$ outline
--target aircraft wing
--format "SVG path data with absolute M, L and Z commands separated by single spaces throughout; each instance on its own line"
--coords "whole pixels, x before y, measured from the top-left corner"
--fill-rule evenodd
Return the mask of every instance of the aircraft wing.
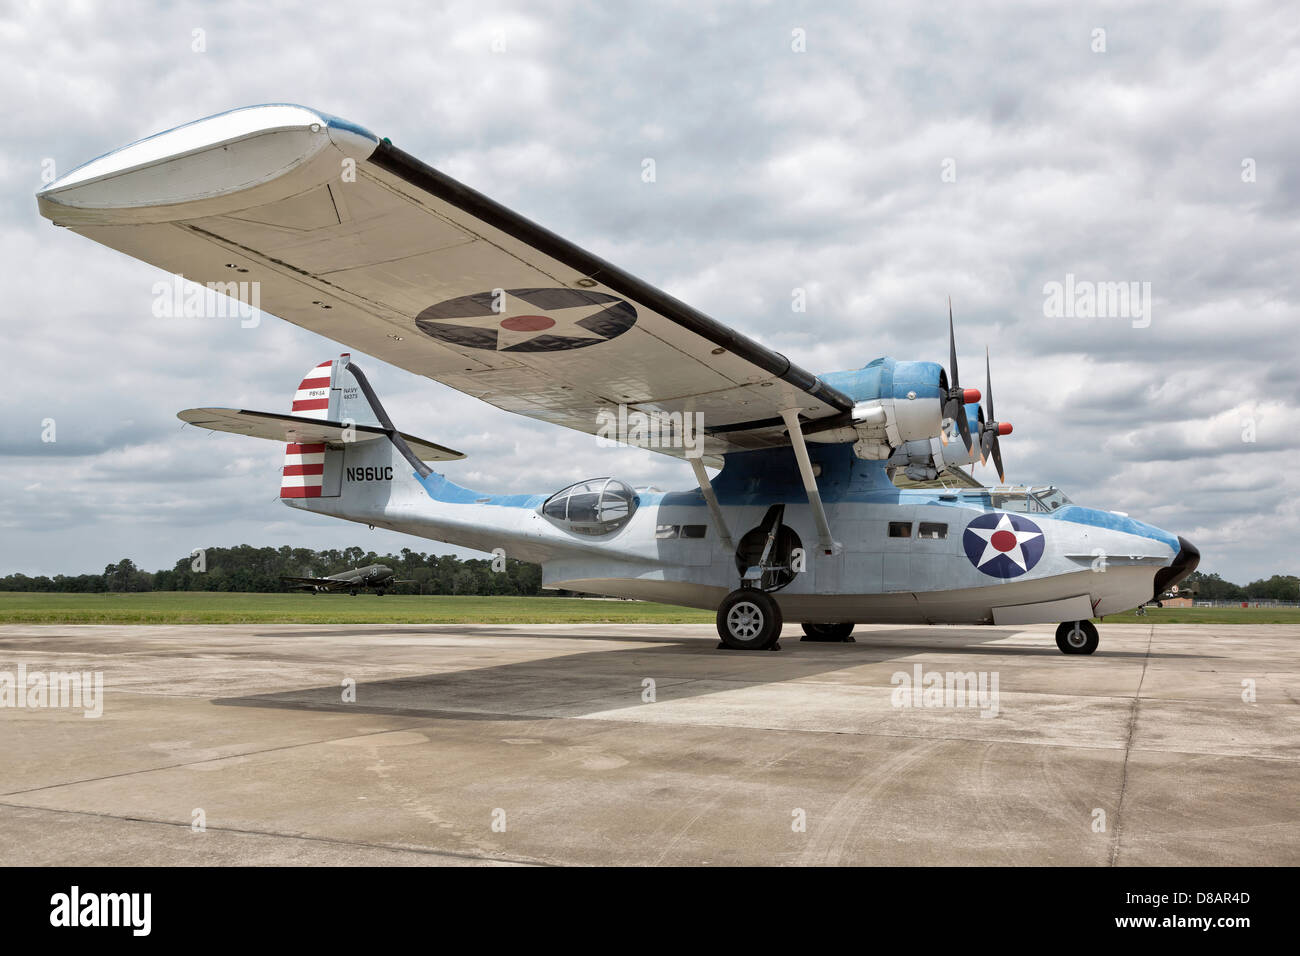
M 286 583 L 290 583 L 300 587 L 324 587 L 332 589 L 343 589 L 353 585 L 349 582 L 331 578 L 293 577 L 284 575 L 281 580 Z
M 298 106 L 268 104 L 220 114 L 134 143 L 78 168 L 37 194 L 40 213 L 59 225 L 200 284 L 212 283 L 287 321 L 513 412 L 597 435 L 620 411 L 701 413 L 707 454 L 788 443 L 780 412 L 797 407 L 806 419 L 824 419 L 851 409 L 852 400 L 775 352 L 476 192 L 354 124 Z M 682 448 L 657 449 L 680 457 Z

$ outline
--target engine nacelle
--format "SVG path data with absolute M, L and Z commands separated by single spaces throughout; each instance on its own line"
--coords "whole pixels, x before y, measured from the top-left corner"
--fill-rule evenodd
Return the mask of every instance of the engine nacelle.
M 807 437 L 812 441 L 839 443 L 853 442 L 856 456 L 866 459 L 884 460 L 908 442 L 929 440 L 940 433 L 943 398 L 948 389 L 946 373 L 937 363 L 898 361 L 881 357 L 858 371 L 834 373 L 822 376 L 822 380 L 856 400 L 847 421 L 832 429 L 808 432 Z
M 889 457 L 890 465 L 903 467 L 908 477 L 915 481 L 933 480 L 946 466 L 944 449 L 953 445 L 944 446 L 940 437 L 908 441 Z M 957 445 L 964 452 L 964 446 L 958 441 Z
M 905 443 L 887 457 L 891 465 L 904 468 L 909 478 L 918 481 L 933 480 L 940 473 L 954 466 L 968 466 L 980 461 L 978 404 L 965 405 L 972 441 L 971 449 L 967 449 L 956 427 L 951 426 L 943 433 L 946 438 L 936 436 L 926 440 L 914 440 Z

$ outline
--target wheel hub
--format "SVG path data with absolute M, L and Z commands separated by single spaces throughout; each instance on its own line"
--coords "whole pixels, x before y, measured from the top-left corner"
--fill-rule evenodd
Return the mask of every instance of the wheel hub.
M 732 635 L 739 639 L 746 640 L 754 638 L 762 629 L 764 622 L 764 618 L 761 609 L 751 602 L 741 602 L 733 606 L 727 616 L 728 628 Z

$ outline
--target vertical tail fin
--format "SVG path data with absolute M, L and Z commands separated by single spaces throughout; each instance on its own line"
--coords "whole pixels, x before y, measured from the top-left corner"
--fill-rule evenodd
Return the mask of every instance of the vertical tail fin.
M 375 424 L 375 420 L 353 376 L 347 370 L 351 354 L 345 353 L 337 359 L 323 362 L 308 371 L 294 392 L 290 411 L 293 415 L 346 424 Z M 327 448 L 325 443 L 301 444 L 290 443 L 286 445 L 280 498 L 334 497 L 339 496 L 342 452 Z
M 307 372 L 294 394 L 290 411 L 297 415 L 328 421 L 331 401 L 332 383 L 334 361 L 330 360 L 322 363 Z

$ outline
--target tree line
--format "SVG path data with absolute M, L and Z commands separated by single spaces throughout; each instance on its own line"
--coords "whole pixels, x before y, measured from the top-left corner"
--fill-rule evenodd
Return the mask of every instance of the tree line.
M 385 588 L 391 593 L 442 595 L 537 595 L 541 590 L 541 566 L 512 559 L 460 559 L 451 555 L 424 554 L 404 547 L 399 554 L 379 554 L 356 547 L 320 551 L 284 546 L 277 548 L 242 545 L 228 548 L 212 547 L 176 560 L 173 567 L 152 572 L 138 568 L 129 557 L 106 566 L 102 574 L 33 576 L 17 573 L 0 578 L 0 591 L 80 592 L 85 593 L 171 591 L 279 592 L 294 590 L 282 577 L 323 577 L 367 564 L 382 564 L 392 568 L 397 578 L 414 581 Z
M 1274 575 L 1266 579 L 1260 579 L 1243 586 L 1224 580 L 1216 573 L 1206 574 L 1198 571 L 1193 573 L 1178 587 L 1192 591 L 1198 601 L 1226 601 L 1273 600 L 1287 602 L 1300 602 L 1300 577 L 1292 575 Z
M 320 551 L 284 546 L 277 548 L 242 545 L 229 548 L 214 547 L 178 559 L 172 568 L 150 572 L 140 569 L 129 557 L 105 567 L 103 574 L 28 576 L 17 572 L 0 578 L 0 591 L 84 592 L 199 591 L 274 592 L 293 590 L 281 580 L 284 576 L 323 577 L 355 567 L 378 563 L 394 568 L 397 577 L 415 582 L 389 587 L 392 593 L 443 595 L 537 595 L 541 590 L 541 566 L 506 558 L 500 571 L 493 570 L 493 559 L 460 559 L 451 555 L 424 554 L 404 547 L 399 554 L 379 554 L 356 547 Z M 1293 575 L 1274 575 L 1243 586 L 1197 571 L 1181 585 L 1203 601 L 1234 601 L 1267 600 L 1300 602 L 1300 578 Z

